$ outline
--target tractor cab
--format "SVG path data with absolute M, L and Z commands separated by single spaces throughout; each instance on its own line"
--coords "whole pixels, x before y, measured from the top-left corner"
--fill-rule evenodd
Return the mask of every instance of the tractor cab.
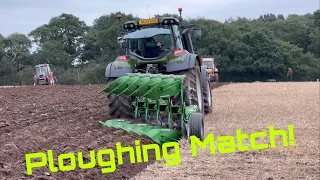
M 202 64 L 206 66 L 208 70 L 209 69 L 213 69 L 214 67 L 214 62 L 213 58 L 202 58 Z
M 130 21 L 123 24 L 123 29 L 127 30 L 126 34 L 122 38 L 118 38 L 118 42 L 124 49 L 124 54 L 134 59 L 146 61 L 157 60 L 161 59 L 167 56 L 181 54 L 185 51 L 194 54 L 194 50 L 191 38 L 189 33 L 189 29 L 195 26 L 185 27 L 183 31 L 180 36 L 180 31 L 179 26 L 180 22 L 177 18 L 171 17 L 158 17 L 160 18 L 146 19 L 135 21 Z M 194 31 L 194 37 L 199 40 L 201 35 L 200 29 L 196 28 Z
M 156 59 L 161 58 L 173 52 L 174 48 L 173 38 L 172 37 L 170 29 L 164 28 L 147 28 L 149 29 L 144 29 L 136 31 L 125 36 L 123 37 L 126 41 L 127 45 L 126 54 L 129 54 L 137 57 L 143 59 Z

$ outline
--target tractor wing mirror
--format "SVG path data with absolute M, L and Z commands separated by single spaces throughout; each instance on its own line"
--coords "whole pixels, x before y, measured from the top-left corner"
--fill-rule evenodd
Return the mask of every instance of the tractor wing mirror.
M 195 28 L 194 31 L 194 38 L 197 40 L 201 40 L 201 29 L 199 28 Z

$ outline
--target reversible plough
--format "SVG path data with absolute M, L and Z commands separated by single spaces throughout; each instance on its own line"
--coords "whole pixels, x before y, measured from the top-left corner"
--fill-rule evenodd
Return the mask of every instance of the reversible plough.
M 183 103 L 174 106 L 171 97 L 176 96 L 180 99 L 184 99 L 184 88 L 182 82 L 184 75 L 170 75 L 148 74 L 131 73 L 127 76 L 123 76 L 118 78 L 103 90 L 102 92 L 135 97 L 133 105 L 134 107 L 134 119 L 142 121 L 145 124 L 134 124 L 127 121 L 118 119 L 101 122 L 104 125 L 108 127 L 121 128 L 128 132 L 133 132 L 139 135 L 145 135 L 149 137 L 159 144 L 172 141 L 177 141 L 183 136 L 189 137 L 190 133 L 187 130 L 189 124 L 190 126 L 190 121 L 198 121 L 202 120 L 202 115 L 198 110 L 196 105 L 187 106 Z M 173 115 L 178 115 L 180 122 L 174 130 L 172 118 Z M 165 122 L 161 121 L 161 112 L 167 115 Z M 197 127 L 192 127 L 194 131 L 202 131 L 201 126 Z M 154 112 L 155 114 L 153 119 L 150 113 Z M 189 104 L 193 104 L 190 101 Z

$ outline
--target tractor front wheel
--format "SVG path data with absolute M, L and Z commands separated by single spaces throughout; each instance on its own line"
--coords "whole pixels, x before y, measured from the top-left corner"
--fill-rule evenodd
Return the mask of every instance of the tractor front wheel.
M 131 98 L 125 96 L 113 94 L 108 94 L 107 97 L 108 100 L 109 114 L 111 117 L 112 118 L 124 118 L 133 119 L 133 107 Z M 107 83 L 108 85 L 112 83 L 116 78 L 110 78 Z

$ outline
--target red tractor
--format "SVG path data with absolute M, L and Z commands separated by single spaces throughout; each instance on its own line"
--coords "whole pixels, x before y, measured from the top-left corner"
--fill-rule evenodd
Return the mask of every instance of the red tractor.
M 35 65 L 34 74 L 34 85 L 53 85 L 57 84 L 57 80 L 53 72 L 51 71 L 50 66 L 49 64 L 43 63 L 45 64 L 40 64 L 36 66 Z

